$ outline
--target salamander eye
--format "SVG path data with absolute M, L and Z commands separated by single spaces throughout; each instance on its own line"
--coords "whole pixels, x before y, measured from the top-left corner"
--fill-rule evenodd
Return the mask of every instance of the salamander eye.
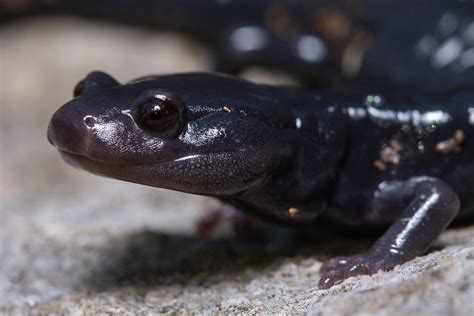
M 171 97 L 160 94 L 157 94 L 147 98 L 139 104 L 138 115 L 138 122 L 145 128 L 151 131 L 159 133 L 161 137 L 175 137 L 180 132 L 182 125 L 182 114 L 184 107 L 184 102 L 180 99 L 176 97 Z

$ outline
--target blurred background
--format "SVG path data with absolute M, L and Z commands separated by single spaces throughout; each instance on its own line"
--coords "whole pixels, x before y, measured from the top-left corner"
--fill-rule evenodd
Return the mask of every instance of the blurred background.
M 249 245 L 231 241 L 205 241 L 186 236 L 193 231 L 197 221 L 219 204 L 215 200 L 101 178 L 74 169 L 64 163 L 46 138 L 47 124 L 53 112 L 71 98 L 74 85 L 92 70 L 103 70 L 123 82 L 145 75 L 212 69 L 213 61 L 207 47 L 189 37 L 173 32 L 139 28 L 113 23 L 55 15 L 31 17 L 0 24 L 0 207 L 0 314 L 132 312 L 138 313 L 191 312 L 298 312 L 309 310 L 348 314 L 355 308 L 370 313 L 416 312 L 424 303 L 435 302 L 427 308 L 436 313 L 472 311 L 474 264 L 473 229 L 465 228 L 449 231 L 437 245 L 445 247 L 444 253 L 430 255 L 405 268 L 373 278 L 362 277 L 365 283 L 354 293 L 349 292 L 355 281 L 326 292 L 316 291 L 320 261 L 336 254 L 363 249 L 369 242 L 350 239 L 327 240 L 315 250 L 311 245 L 286 244 L 283 240 L 276 247 L 271 243 Z M 280 72 L 251 68 L 242 75 L 256 82 L 296 84 L 296 80 Z M 436 273 L 422 271 L 436 265 Z

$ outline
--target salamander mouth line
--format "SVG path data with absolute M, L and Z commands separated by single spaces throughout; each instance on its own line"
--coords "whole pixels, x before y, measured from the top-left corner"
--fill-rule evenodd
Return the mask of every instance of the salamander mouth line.
M 63 149 L 56 148 L 63 155 L 69 156 L 72 159 L 80 159 L 107 165 L 122 166 L 129 166 L 152 165 L 167 164 L 175 162 L 190 160 L 198 157 L 207 156 L 217 155 L 223 153 L 228 154 L 234 152 L 249 152 L 247 151 L 255 152 L 259 151 L 263 146 L 259 147 L 251 150 L 238 148 L 233 148 L 221 149 L 218 151 L 205 151 L 198 154 L 190 154 L 179 157 L 173 159 L 169 159 L 157 161 L 136 162 L 124 161 L 126 162 L 108 161 L 94 158 L 81 154 Z

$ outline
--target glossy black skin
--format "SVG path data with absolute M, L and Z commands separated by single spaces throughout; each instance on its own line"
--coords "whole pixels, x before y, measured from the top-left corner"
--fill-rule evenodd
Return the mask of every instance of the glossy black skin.
M 354 89 L 370 87 L 389 90 L 395 88 L 430 91 L 448 91 L 465 85 L 474 86 L 474 3 L 445 0 L 419 1 L 339 0 L 242 0 L 236 1 L 202 0 L 131 0 L 83 1 L 67 0 L 47 1 L 35 0 L 19 2 L 0 0 L 0 20 L 7 20 L 17 16 L 32 14 L 66 14 L 99 18 L 140 25 L 178 30 L 209 42 L 215 53 L 216 70 L 236 74 L 247 67 L 255 65 L 283 70 L 310 86 L 328 88 L 341 87 Z
M 474 92 L 463 91 L 441 96 L 344 95 L 331 93 L 310 93 L 295 89 L 259 85 L 228 76 L 203 73 L 183 74 L 145 78 L 122 85 L 104 73 L 93 72 L 75 89 L 78 96 L 59 109 L 52 117 L 48 131 L 48 139 L 72 165 L 99 175 L 156 187 L 215 197 L 239 207 L 243 211 L 277 223 L 292 225 L 310 225 L 320 218 L 356 227 L 389 227 L 386 233 L 365 254 L 328 261 L 322 268 L 321 287 L 330 287 L 336 282 L 352 275 L 374 273 L 382 269 L 387 270 L 425 252 L 429 246 L 457 215 L 474 213 L 474 108 Z M 144 125 L 140 110 L 144 100 L 153 95 L 165 96 L 183 110 L 175 134 L 151 131 Z M 442 142 L 451 139 L 456 132 L 462 131 L 464 137 L 456 151 L 441 152 L 435 148 Z M 374 162 L 382 159 L 381 151 L 389 146 L 397 147 L 398 161 L 384 160 L 385 170 Z

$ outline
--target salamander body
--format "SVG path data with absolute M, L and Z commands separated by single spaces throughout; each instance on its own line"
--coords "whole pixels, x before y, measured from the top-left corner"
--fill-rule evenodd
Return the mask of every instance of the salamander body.
M 355 227 L 388 227 L 386 231 L 366 253 L 351 257 L 333 259 L 322 267 L 321 287 L 329 287 L 339 280 L 358 274 L 372 274 L 382 269 L 386 270 L 422 254 L 456 216 L 462 217 L 474 213 L 474 93 L 469 89 L 440 94 L 349 94 L 329 92 L 309 92 L 298 89 L 260 85 L 225 75 L 197 73 L 145 77 L 123 85 L 105 73 L 93 72 L 77 85 L 74 99 L 64 105 L 53 115 L 48 130 L 48 138 L 68 163 L 99 175 L 156 187 L 215 197 L 263 219 L 286 225 L 310 225 L 320 218 Z

